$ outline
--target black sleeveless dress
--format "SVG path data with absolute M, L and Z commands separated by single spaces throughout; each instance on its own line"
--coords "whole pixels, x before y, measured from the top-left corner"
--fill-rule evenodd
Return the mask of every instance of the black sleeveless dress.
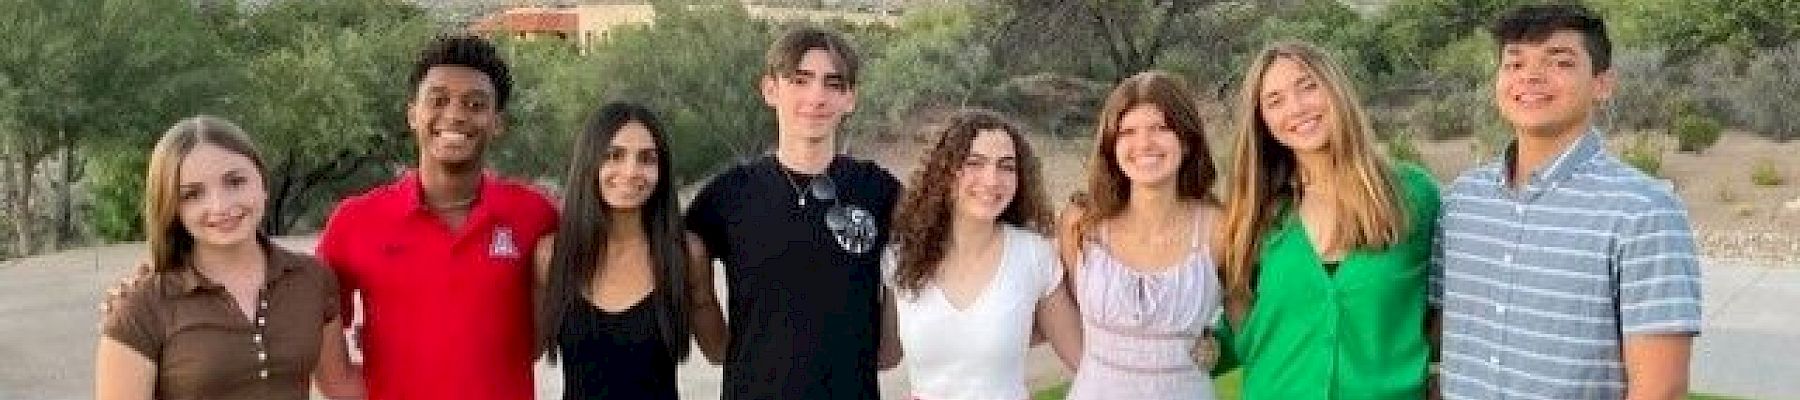
M 562 363 L 565 385 L 564 400 L 616 399 L 674 400 L 678 398 L 675 363 L 657 327 L 656 310 L 659 302 L 657 293 L 653 292 L 621 313 L 604 312 L 585 299 L 575 298 L 557 339 Z

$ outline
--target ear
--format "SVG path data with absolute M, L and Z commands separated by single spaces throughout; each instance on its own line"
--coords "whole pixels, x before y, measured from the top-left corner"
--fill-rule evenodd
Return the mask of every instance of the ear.
M 856 90 L 853 85 L 846 89 L 846 103 L 844 111 L 844 114 L 850 114 L 854 112 L 856 107 L 857 101 Z
M 1616 84 L 1616 74 L 1614 69 L 1610 68 L 1596 74 L 1593 84 L 1593 97 L 1598 102 L 1604 102 L 1612 97 Z
M 407 128 L 411 131 L 407 132 L 408 137 L 416 136 L 418 132 L 428 131 L 425 120 L 419 117 L 415 109 L 417 105 L 417 96 L 410 96 L 405 103 L 404 116 Z
M 505 111 L 501 110 L 495 112 L 495 119 L 490 136 L 494 138 L 498 138 L 503 136 L 506 134 L 507 120 L 507 115 Z
M 759 90 L 765 104 L 771 108 L 775 107 L 779 96 L 777 92 L 779 81 L 779 77 L 772 74 L 765 74 L 759 81 Z

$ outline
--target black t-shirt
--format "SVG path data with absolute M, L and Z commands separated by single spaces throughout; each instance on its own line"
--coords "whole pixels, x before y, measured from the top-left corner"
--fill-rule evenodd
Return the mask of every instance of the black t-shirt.
M 806 176 L 783 168 L 773 156 L 763 156 L 724 171 L 700 190 L 686 214 L 687 227 L 700 237 L 711 255 L 724 263 L 728 295 L 727 305 L 730 336 L 724 368 L 724 399 L 879 399 L 875 364 L 881 321 L 879 259 L 902 184 L 875 163 L 837 155 L 822 176 Z M 836 200 L 822 200 L 814 194 L 811 180 L 829 178 Z

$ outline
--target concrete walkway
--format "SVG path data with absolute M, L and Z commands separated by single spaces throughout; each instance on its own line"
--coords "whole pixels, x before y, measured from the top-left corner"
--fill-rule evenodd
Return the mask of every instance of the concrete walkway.
M 84 249 L 13 261 L 0 266 L 0 400 L 72 400 L 92 398 L 92 357 L 97 334 L 97 304 L 104 289 L 145 254 L 140 243 Z M 1758 399 L 1800 399 L 1800 266 L 1783 266 L 1713 259 L 1705 268 L 1705 333 L 1698 339 L 1693 366 L 1693 390 Z M 682 398 L 689 399 L 718 399 L 721 370 L 691 361 L 680 368 Z M 1045 387 L 1062 381 L 1066 376 L 1049 351 L 1041 348 L 1032 351 L 1032 387 Z M 560 372 L 549 366 L 539 365 L 539 399 L 560 398 Z M 884 397 L 898 399 L 905 391 L 904 375 L 896 370 L 881 375 Z M 311 238 L 279 239 L 280 243 L 291 249 L 311 249 Z

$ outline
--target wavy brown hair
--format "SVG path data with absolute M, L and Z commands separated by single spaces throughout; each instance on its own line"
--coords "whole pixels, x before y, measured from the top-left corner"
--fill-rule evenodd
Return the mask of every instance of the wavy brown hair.
M 1407 220 L 1396 196 L 1389 162 L 1376 149 L 1370 124 L 1343 69 L 1318 48 L 1304 42 L 1272 43 L 1254 58 L 1243 79 L 1236 107 L 1236 141 L 1232 156 L 1232 169 L 1225 186 L 1229 197 L 1214 248 L 1221 267 L 1227 309 L 1232 318 L 1241 319 L 1252 305 L 1261 243 L 1282 210 L 1282 205 L 1298 200 L 1299 164 L 1293 151 L 1278 143 L 1265 123 L 1258 103 L 1263 75 L 1277 59 L 1297 60 L 1331 96 L 1335 131 L 1327 132 L 1325 150 L 1329 155 L 1337 198 L 1332 200 L 1344 223 L 1336 224 L 1335 241 L 1320 248 L 1384 247 L 1401 240 Z
M 1196 200 L 1209 205 L 1219 205 L 1218 199 L 1211 191 L 1217 176 L 1209 148 L 1204 137 L 1204 125 L 1193 93 L 1183 79 L 1168 72 L 1153 70 L 1136 74 L 1124 80 L 1110 93 L 1105 102 L 1096 129 L 1097 142 L 1089 158 L 1086 173 L 1088 180 L 1085 190 L 1074 197 L 1073 202 L 1084 211 L 1076 222 L 1075 233 L 1083 236 L 1102 220 L 1119 215 L 1124 209 L 1131 195 L 1129 179 L 1120 168 L 1114 150 L 1117 144 L 1120 119 L 1130 110 L 1144 106 L 1156 107 L 1163 114 L 1166 124 L 1174 130 L 1183 150 L 1183 156 L 1177 172 L 1177 199 Z
M 933 146 L 922 158 L 919 169 L 911 176 L 898 206 L 897 219 L 894 226 L 896 241 L 896 287 L 905 294 L 914 295 L 936 274 L 948 246 L 956 177 L 969 153 L 974 140 L 982 131 L 1004 131 L 1011 139 L 1016 155 L 1018 185 L 1013 198 L 998 217 L 998 221 L 1048 236 L 1052 218 L 1043 186 L 1040 164 L 1020 127 L 995 112 L 984 110 L 964 110 L 951 118 Z

